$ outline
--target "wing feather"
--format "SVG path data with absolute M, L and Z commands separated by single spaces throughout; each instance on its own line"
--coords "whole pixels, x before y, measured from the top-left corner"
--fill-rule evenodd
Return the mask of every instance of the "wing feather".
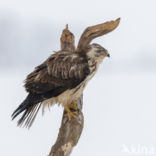
M 50 91 L 54 91 L 55 93 L 55 90 L 61 89 L 63 93 L 64 89 L 62 88 L 70 89 L 78 85 L 79 84 L 86 78 L 90 71 L 89 70 L 87 59 L 85 57 L 78 54 L 66 52 L 56 52 L 47 59 L 44 63 L 37 67 L 36 67 L 34 71 L 28 75 L 25 81 L 25 87 L 28 92 L 33 92 L 38 94 L 42 94 Z

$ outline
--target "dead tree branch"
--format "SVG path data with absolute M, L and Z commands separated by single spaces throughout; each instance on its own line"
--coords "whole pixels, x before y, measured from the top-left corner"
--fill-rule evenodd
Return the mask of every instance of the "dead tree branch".
M 75 118 L 73 118 L 70 120 L 69 120 L 65 117 L 66 113 L 65 109 L 64 112 L 61 125 L 58 136 L 56 142 L 52 148 L 50 153 L 49 156 L 67 156 L 71 153 L 72 149 L 77 143 L 80 137 L 83 127 L 84 120 L 82 111 L 83 100 L 82 96 L 77 102 L 77 117 L 79 118 L 78 122 Z M 68 26 L 65 26 L 67 27 L 63 30 L 60 41 L 61 41 L 61 50 L 66 51 L 73 51 L 75 50 L 74 39 L 74 35 L 68 30 Z
M 67 24 L 65 29 L 63 31 L 60 39 L 61 45 L 61 50 L 66 51 L 74 51 L 75 49 L 75 39 L 73 38 L 75 38 L 73 34 L 68 30 L 68 24 Z
M 64 110 L 61 126 L 59 130 L 58 138 L 57 138 L 56 142 L 51 149 L 49 156 L 69 156 L 74 146 L 77 144 L 80 137 L 81 133 L 83 129 L 84 119 L 82 111 L 83 100 L 82 96 L 77 102 L 77 110 L 76 110 L 78 115 L 77 116 L 79 120 L 77 120 L 74 118 L 73 118 L 70 120 L 69 120 L 65 117 L 67 112 Z M 118 25 L 120 21 L 119 17 L 117 20 L 89 27 L 84 31 L 79 41 L 77 49 L 75 50 L 74 40 L 74 36 L 68 29 L 68 25 L 65 26 L 67 27 L 63 30 L 60 41 L 61 41 L 61 50 L 66 51 L 71 51 L 76 52 L 83 51 L 90 43 L 94 38 L 101 36 L 110 32 L 114 30 Z
M 81 36 L 78 44 L 77 51 L 79 51 L 85 49 L 85 47 L 87 47 L 93 39 L 94 39 L 101 36 L 106 34 L 114 30 L 118 25 L 120 21 L 120 18 L 119 18 L 114 21 L 106 22 L 102 24 L 94 25 L 96 26 L 91 26 L 85 29 L 85 30 Z

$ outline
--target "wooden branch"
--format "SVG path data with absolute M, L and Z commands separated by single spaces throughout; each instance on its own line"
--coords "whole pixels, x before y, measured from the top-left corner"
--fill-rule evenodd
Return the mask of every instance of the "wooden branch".
M 67 24 L 65 29 L 63 31 L 60 39 L 61 45 L 61 50 L 68 51 L 74 51 L 75 49 L 75 43 L 74 36 L 68 29 L 68 24 Z
M 77 143 L 80 137 L 81 133 L 83 129 L 84 117 L 83 118 L 82 107 L 83 103 L 83 99 L 82 97 L 78 99 L 77 104 L 77 114 L 78 120 L 77 120 L 74 118 L 73 117 L 70 121 L 66 116 L 67 112 L 64 110 L 62 121 L 58 136 L 56 142 L 51 149 L 49 156 L 69 156 L 73 148 Z M 73 51 L 75 50 L 74 41 L 74 35 L 68 30 L 68 26 L 66 26 L 66 27 L 63 31 L 61 37 L 61 50 L 68 51 Z
M 58 138 L 57 138 L 56 142 L 51 149 L 49 156 L 69 156 L 74 146 L 77 144 L 80 137 L 83 129 L 84 119 L 82 111 L 83 99 L 81 95 L 81 98 L 78 99 L 77 104 L 77 111 L 76 109 L 78 120 L 74 119 L 76 118 L 71 118 L 71 120 L 70 120 L 66 117 L 67 113 L 64 109 L 64 111 L 61 126 L 59 130 Z M 90 43 L 94 38 L 101 36 L 114 30 L 118 25 L 120 21 L 119 17 L 117 20 L 89 27 L 86 29 L 85 30 L 80 39 L 78 45 L 77 49 L 75 50 L 74 40 L 74 36 L 68 29 L 68 25 L 66 25 L 66 27 L 63 31 L 60 39 L 61 43 L 61 50 L 67 51 L 71 51 L 76 52 L 83 51 Z
M 93 39 L 99 37 L 108 33 L 112 31 L 119 25 L 120 19 L 119 17 L 118 19 L 117 19 L 114 21 L 106 22 L 102 24 L 94 25 L 96 26 L 91 26 L 85 29 L 85 30 L 81 36 L 81 37 L 78 44 L 77 51 L 81 51 L 87 47 Z
M 69 156 L 74 146 L 77 144 L 82 132 L 84 123 L 84 119 L 82 111 L 81 112 L 83 103 L 82 96 L 77 102 L 78 111 L 78 116 L 79 120 L 78 121 L 74 118 L 73 118 L 70 120 L 68 120 L 65 116 L 66 112 L 64 110 L 64 113 L 61 125 L 59 132 L 58 138 L 57 138 L 56 142 L 52 148 L 50 153 L 49 156 Z

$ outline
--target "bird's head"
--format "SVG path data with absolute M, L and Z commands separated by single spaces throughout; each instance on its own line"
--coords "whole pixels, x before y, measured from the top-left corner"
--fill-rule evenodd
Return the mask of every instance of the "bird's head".
M 95 43 L 94 43 L 90 45 L 89 46 L 87 53 L 88 58 L 93 59 L 91 58 L 96 59 L 100 58 L 99 59 L 101 58 L 102 59 L 105 57 L 110 57 L 110 55 L 107 50 L 100 45 Z

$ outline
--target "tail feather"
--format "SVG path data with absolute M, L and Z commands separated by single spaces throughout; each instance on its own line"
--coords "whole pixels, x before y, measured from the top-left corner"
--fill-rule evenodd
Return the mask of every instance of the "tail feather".
M 30 107 L 29 109 L 25 110 L 25 111 L 21 118 L 18 120 L 17 125 L 20 126 L 24 125 L 24 127 L 29 128 L 31 127 L 39 110 L 41 106 L 41 103 L 35 105 Z
M 30 93 L 27 97 L 21 104 L 13 113 L 12 116 L 12 120 L 16 118 L 19 114 L 23 112 L 23 114 L 19 120 L 18 119 L 17 125 L 20 126 L 24 125 L 25 127 L 30 128 L 40 108 L 42 100 L 42 97 L 39 95 Z
M 22 112 L 26 109 L 25 100 L 13 113 L 11 116 L 12 116 L 12 120 L 13 120 Z

